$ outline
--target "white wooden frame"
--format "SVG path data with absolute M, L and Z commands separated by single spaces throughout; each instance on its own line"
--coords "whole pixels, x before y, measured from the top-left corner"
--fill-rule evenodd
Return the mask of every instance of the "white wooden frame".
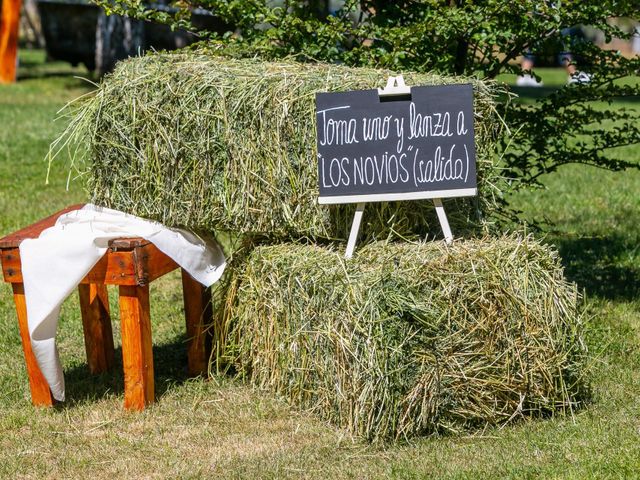
M 477 192 L 476 188 L 419 192 L 397 193 L 386 193 L 358 195 L 331 196 L 319 197 L 318 204 L 341 204 L 352 203 L 375 202 L 385 201 L 408 200 L 416 200 L 476 196 Z

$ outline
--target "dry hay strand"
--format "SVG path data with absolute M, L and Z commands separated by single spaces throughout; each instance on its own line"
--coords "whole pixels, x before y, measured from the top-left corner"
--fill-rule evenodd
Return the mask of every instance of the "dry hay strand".
M 307 409 L 356 435 L 376 441 L 447 432 L 455 432 L 505 424 L 523 416 L 541 416 L 574 409 L 589 395 L 584 373 L 586 350 L 583 340 L 576 287 L 566 281 L 556 251 L 526 236 L 505 236 L 501 238 L 441 243 L 373 243 L 363 248 L 352 260 L 345 261 L 340 250 L 301 244 L 285 244 L 255 248 L 237 280 L 237 303 L 228 319 L 230 335 L 225 360 L 234 364 L 239 373 L 258 387 L 278 393 L 300 408 Z
M 72 148 L 76 155 L 72 170 L 88 176 L 89 197 L 95 203 L 162 222 L 166 225 L 194 230 L 264 236 L 274 239 L 292 238 L 343 239 L 347 236 L 355 205 L 329 206 L 317 204 L 317 164 L 315 142 L 315 92 L 374 88 L 383 85 L 391 71 L 349 68 L 336 65 L 296 63 L 290 60 L 274 63 L 251 59 L 237 59 L 199 52 L 185 53 L 153 54 L 120 62 L 114 72 L 106 77 L 95 93 L 72 105 L 68 111 L 72 118 L 66 133 L 51 146 L 52 157 L 63 148 Z M 503 125 L 495 110 L 494 97 L 501 92 L 495 84 L 471 79 L 404 73 L 408 85 L 473 84 L 474 91 L 475 127 L 479 197 L 446 201 L 452 227 L 458 233 L 476 231 L 498 207 L 503 182 L 494 157 L 494 146 Z M 431 201 L 372 204 L 367 210 L 362 230 L 364 239 L 440 233 Z

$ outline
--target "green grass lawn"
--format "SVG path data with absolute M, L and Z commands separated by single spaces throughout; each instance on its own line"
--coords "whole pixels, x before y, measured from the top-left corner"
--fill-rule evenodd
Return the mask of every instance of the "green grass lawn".
M 547 238 L 561 249 L 569 275 L 587 294 L 589 326 L 588 344 L 593 354 L 593 404 L 572 416 L 526 421 L 464 437 L 432 437 L 386 448 L 368 446 L 264 393 L 227 378 L 187 379 L 181 289 L 178 275 L 170 275 L 153 284 L 151 290 L 157 403 L 142 414 L 122 411 L 123 385 L 120 362 L 114 373 L 92 377 L 86 368 L 77 297 L 69 298 L 63 309 L 58 339 L 67 382 L 68 403 L 55 409 L 32 408 L 10 289 L 4 283 L 0 288 L 0 478 L 196 478 L 200 477 L 245 478 L 494 478 L 498 477 L 615 478 L 640 476 L 640 205 L 640 172 L 609 173 L 586 167 L 566 167 L 545 179 L 547 190 L 521 193 L 511 200 L 531 218 L 545 217 L 554 225 Z M 43 64 L 43 54 L 23 51 L 21 77 L 16 85 L 0 87 L 0 233 L 4 234 L 60 208 L 84 200 L 80 179 L 67 193 L 65 159 L 53 170 L 49 185 L 45 185 L 47 148 L 65 124 L 53 121 L 62 105 L 90 89 L 90 84 L 73 77 L 74 71 L 62 64 Z M 542 70 L 543 78 L 548 86 L 563 82 L 563 70 Z M 116 346 L 120 345 L 116 299 L 112 294 L 112 313 Z M 630 149 L 625 153 L 638 158 L 640 152 Z

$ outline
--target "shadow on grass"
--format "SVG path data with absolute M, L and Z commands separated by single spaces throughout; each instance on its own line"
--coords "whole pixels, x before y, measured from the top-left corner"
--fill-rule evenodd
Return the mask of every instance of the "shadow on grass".
M 563 87 L 555 85 L 556 86 L 528 87 L 509 86 L 510 90 L 514 93 L 517 94 L 520 99 L 533 101 L 541 99 L 546 97 Z M 640 96 L 626 96 L 628 97 L 614 99 L 615 102 L 618 99 L 626 103 L 631 103 L 640 102 Z M 571 86 L 571 88 L 580 88 Z
M 614 235 L 606 237 L 557 237 L 550 239 L 558 248 L 562 258 L 567 278 L 575 283 L 589 295 L 612 300 L 636 300 L 640 295 L 640 263 L 632 260 L 637 257 L 638 245 L 631 239 Z
M 85 71 L 74 72 L 67 70 L 30 70 L 21 72 L 17 76 L 17 80 L 18 82 L 26 80 L 58 78 L 68 78 L 86 84 L 87 82 L 78 77 L 88 78 L 93 81 L 96 81 L 91 74 Z
M 533 100 L 535 100 L 546 97 L 562 87 L 556 86 L 528 87 L 510 86 L 510 89 L 512 92 L 518 95 L 518 97 Z
M 65 371 L 66 389 L 67 399 L 63 407 L 67 407 L 90 400 L 97 400 L 108 394 L 121 395 L 124 391 L 124 385 L 122 361 L 122 351 L 119 346 L 115 351 L 115 365 L 112 371 L 96 375 L 92 375 L 85 363 Z M 184 383 L 189 377 L 187 373 L 187 359 L 186 338 L 184 335 L 177 337 L 168 343 L 153 346 L 155 389 L 156 401 L 172 386 Z

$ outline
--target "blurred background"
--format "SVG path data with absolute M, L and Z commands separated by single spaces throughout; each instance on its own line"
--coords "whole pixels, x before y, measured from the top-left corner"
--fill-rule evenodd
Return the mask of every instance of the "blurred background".
M 160 50 L 171 50 L 183 47 L 197 41 L 197 35 L 181 29 L 173 30 L 167 25 L 132 19 L 117 15 L 107 16 L 101 7 L 84 0 L 24 0 L 20 17 L 19 44 L 22 48 L 46 50 L 47 59 L 67 62 L 74 66 L 81 64 L 98 77 L 113 69 L 116 61 L 151 49 Z M 630 40 L 613 38 L 607 43 L 604 32 L 589 26 L 577 26 L 575 35 L 608 50 L 615 50 L 628 57 L 640 54 L 640 22 L 627 18 L 611 18 L 609 22 L 627 32 L 636 32 Z M 210 12 L 203 9 L 194 9 L 191 23 L 199 30 L 222 33 L 233 30 L 233 26 L 225 23 Z M 537 66 L 554 66 L 557 58 L 551 44 L 546 52 L 543 47 L 536 61 Z M 335 0 L 322 3 L 327 15 L 340 9 L 344 2 Z M 174 14 L 175 10 L 161 1 L 150 5 L 154 9 Z
M 57 60 L 67 62 L 74 66 L 82 64 L 90 71 L 99 76 L 112 70 L 118 60 L 139 54 L 149 49 L 162 50 L 171 50 L 183 47 L 197 41 L 197 36 L 182 29 L 173 31 L 167 25 L 131 19 L 118 15 L 107 16 L 103 9 L 88 1 L 78 0 L 25 0 L 22 9 L 19 32 L 19 47 L 31 49 L 46 49 L 47 60 Z M 206 10 L 196 9 L 193 13 L 192 24 L 199 29 L 223 32 L 229 27 Z M 172 8 L 160 2 L 152 5 L 154 9 L 171 13 Z

